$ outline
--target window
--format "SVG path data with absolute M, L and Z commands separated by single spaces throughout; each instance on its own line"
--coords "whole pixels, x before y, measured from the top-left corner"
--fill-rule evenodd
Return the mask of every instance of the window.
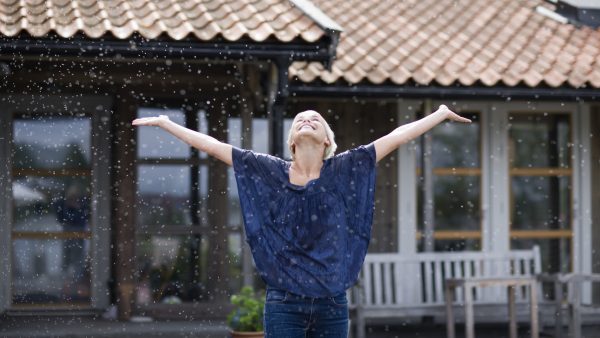
M 13 209 L 12 230 L 13 269 L 12 280 L 12 305 L 90 305 L 91 287 L 90 246 L 92 238 L 91 206 L 92 174 L 91 118 L 87 115 L 63 116 L 44 114 L 28 115 L 19 113 L 13 121 L 12 172 Z
M 571 167 L 572 143 L 570 115 L 565 113 L 544 114 L 514 113 L 509 115 L 509 159 L 511 212 L 510 217 L 510 228 L 511 246 L 516 249 L 523 248 L 529 249 L 534 245 L 540 245 L 542 260 L 542 267 L 545 272 L 567 272 L 571 270 L 571 240 L 572 236 L 571 211 L 572 171 Z
M 480 116 L 478 112 L 461 112 L 461 115 L 471 119 L 473 123 L 467 124 L 444 122 L 423 136 L 417 146 L 417 176 L 418 180 L 417 229 L 418 251 L 446 251 L 481 250 L 481 147 Z
M 207 202 L 209 191 L 209 161 L 206 154 L 202 154 L 163 130 L 147 127 L 138 129 L 137 156 L 137 194 L 136 219 L 137 225 L 136 255 L 138 270 L 138 283 L 136 297 L 138 305 L 203 301 L 211 299 L 213 290 L 208 289 L 210 275 L 208 266 L 210 262 L 209 254 L 210 246 L 208 216 L 209 210 Z M 186 106 L 180 109 L 172 108 L 151 108 L 143 107 L 138 110 L 138 117 L 166 115 L 174 122 L 204 133 L 208 132 L 207 112 Z

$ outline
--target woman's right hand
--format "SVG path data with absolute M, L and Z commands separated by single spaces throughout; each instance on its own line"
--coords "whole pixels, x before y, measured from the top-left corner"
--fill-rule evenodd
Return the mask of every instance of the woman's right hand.
M 132 125 L 141 126 L 157 126 L 161 127 L 165 123 L 169 121 L 170 121 L 168 116 L 166 115 L 160 115 L 157 117 L 149 117 L 139 118 L 132 121 Z

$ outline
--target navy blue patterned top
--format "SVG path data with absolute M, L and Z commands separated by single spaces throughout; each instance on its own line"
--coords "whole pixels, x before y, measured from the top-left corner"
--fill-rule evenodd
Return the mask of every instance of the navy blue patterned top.
M 376 153 L 374 145 L 368 144 L 339 154 L 324 161 L 319 178 L 310 181 L 304 186 L 293 185 L 289 180 L 289 170 L 291 163 L 276 157 L 234 147 L 232 152 L 234 169 L 246 231 L 246 239 L 250 246 L 258 272 L 268 286 L 279 288 L 296 294 L 312 297 L 326 297 L 339 294 L 355 284 L 369 244 L 373 214 Z

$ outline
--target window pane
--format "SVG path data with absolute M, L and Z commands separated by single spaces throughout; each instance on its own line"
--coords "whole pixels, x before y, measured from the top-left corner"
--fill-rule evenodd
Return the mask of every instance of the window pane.
M 435 219 L 434 230 L 480 230 L 480 176 L 434 176 Z
M 208 134 L 208 121 L 206 115 L 206 111 L 202 110 L 199 110 L 197 114 L 197 123 L 199 133 Z M 200 159 L 201 158 L 206 158 L 209 156 L 204 152 L 199 152 Z
M 526 230 L 533 229 L 537 230 L 548 229 L 566 229 L 570 228 L 570 220 L 571 216 L 570 207 L 570 194 L 571 190 L 570 177 L 549 177 L 541 176 L 537 177 L 525 176 L 512 177 L 513 212 L 512 223 L 512 228 Z
M 293 122 L 293 118 L 285 118 L 284 120 L 284 124 L 283 143 L 284 147 L 283 158 L 286 159 L 291 159 L 291 153 L 287 144 L 287 142 L 288 134 Z
M 226 261 L 229 266 L 229 271 L 228 275 L 230 279 L 228 284 L 230 291 L 235 291 L 239 290 L 242 286 L 242 247 L 243 243 L 241 234 L 237 232 L 233 233 L 230 233 L 228 237 L 229 255 L 229 259 Z
M 190 166 L 159 165 L 138 165 L 138 178 L 137 187 L 138 191 L 137 200 L 137 208 L 138 214 L 136 218 L 138 225 L 153 226 L 184 225 L 191 225 L 191 219 L 190 196 L 191 187 Z
M 83 239 L 53 240 L 42 240 L 14 239 L 13 244 L 13 261 L 12 280 L 13 304 L 49 304 L 82 302 L 90 303 L 90 277 L 89 254 L 90 241 Z
M 513 249 L 531 249 L 534 245 L 538 245 L 540 249 L 542 264 L 542 272 L 555 273 L 559 272 L 566 273 L 571 271 L 571 242 L 570 238 L 561 238 L 559 239 L 513 239 L 511 242 Z
M 36 169 L 91 169 L 91 119 L 86 117 L 36 116 L 28 119 L 14 119 L 14 125 L 13 164 L 15 168 Z
M 201 236 L 138 236 L 136 253 L 139 275 L 136 293 L 137 305 L 145 305 L 157 303 L 176 304 L 182 302 L 207 300 L 208 295 L 205 289 L 206 273 L 206 243 Z
M 255 118 L 252 122 L 252 149 L 257 152 L 268 153 L 269 151 L 269 141 L 270 137 L 268 119 L 262 118 Z M 284 148 L 287 148 L 286 144 L 284 141 Z M 284 127 L 285 125 L 285 119 L 284 121 Z
M 187 144 L 168 133 L 160 128 L 154 127 L 142 127 L 137 129 L 138 135 L 138 157 L 143 158 L 189 158 L 191 153 L 190 148 Z M 169 119 L 178 124 L 185 126 L 185 115 L 182 111 L 173 109 L 171 110 L 155 108 L 140 108 L 138 111 L 138 118 L 162 115 L 167 115 Z
M 480 127 L 478 114 L 460 114 L 474 121 L 470 124 L 449 122 L 445 122 L 430 131 L 432 134 L 432 159 L 434 168 L 480 167 Z
M 12 187 L 13 195 L 13 231 L 45 231 L 49 232 L 64 231 L 90 231 L 90 209 L 91 187 L 90 177 L 18 177 L 14 179 Z
M 509 159 L 512 167 L 524 168 L 535 167 L 570 167 L 571 146 L 570 139 L 570 122 L 568 114 L 512 114 L 510 117 L 510 150 Z
M 480 239 L 463 239 L 441 240 L 439 239 L 434 241 L 434 251 L 438 252 L 451 251 L 477 251 L 481 250 Z M 418 242 L 418 246 L 417 250 L 420 252 L 424 251 L 424 244 L 422 240 Z
M 228 131 L 227 135 L 228 139 L 228 143 L 233 146 L 240 148 L 242 147 L 242 127 L 240 118 L 227 118 L 228 127 L 227 125 Z

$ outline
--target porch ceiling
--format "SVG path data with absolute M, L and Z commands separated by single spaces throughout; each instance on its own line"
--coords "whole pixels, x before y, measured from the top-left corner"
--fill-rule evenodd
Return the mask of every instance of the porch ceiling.
M 337 58 L 329 72 L 317 63 L 297 62 L 292 65 L 290 75 L 296 84 L 324 85 L 328 87 L 383 85 L 394 87 L 400 85 L 446 87 L 584 88 L 600 88 L 600 29 L 559 22 L 541 14 L 537 9 L 541 6 L 552 10 L 554 6 L 542 0 L 470 0 L 466 1 L 444 0 L 397 1 L 379 0 L 357 1 L 335 0 L 314 0 L 313 2 L 330 17 L 344 27 L 337 50 Z

